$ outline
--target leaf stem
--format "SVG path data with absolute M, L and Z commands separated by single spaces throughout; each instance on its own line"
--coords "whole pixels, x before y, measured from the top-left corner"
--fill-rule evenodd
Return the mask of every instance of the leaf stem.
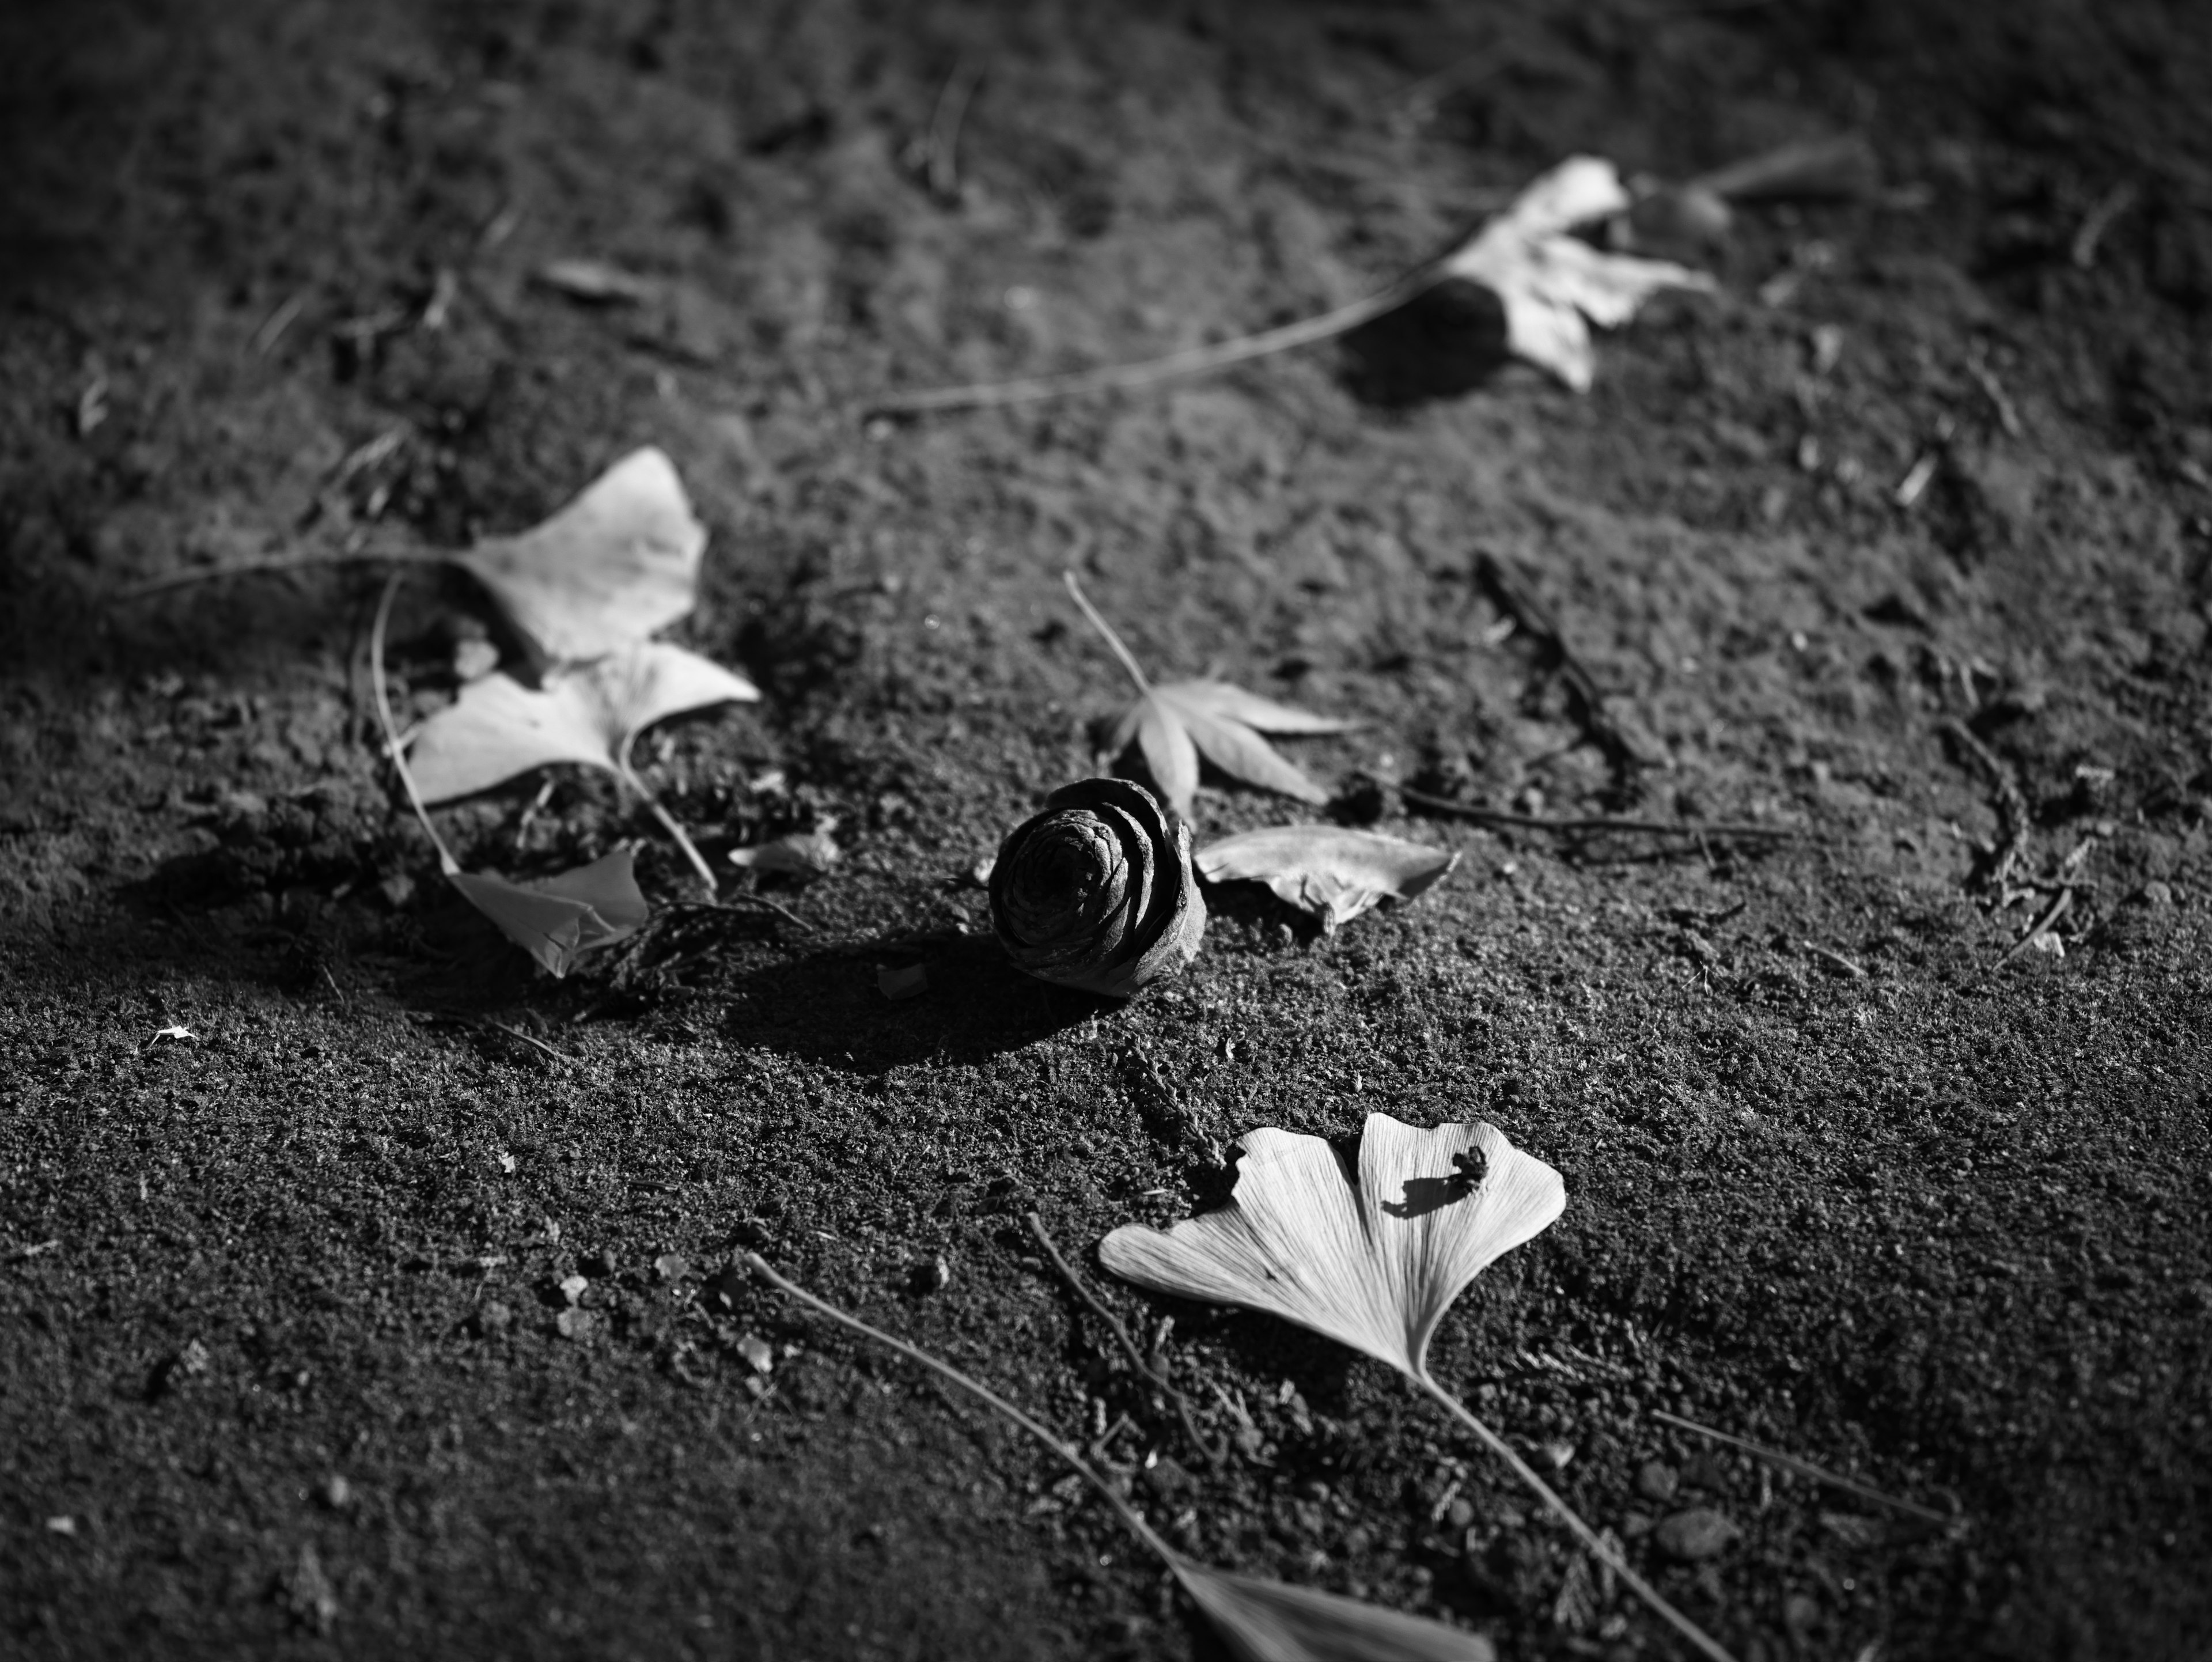
M 1026 1432 L 1091 1484 L 1133 1534 L 1173 1570 L 1180 1570 L 1181 1559 L 1074 1446 L 1061 1440 L 1037 1421 L 959 1368 L 892 1336 L 817 1296 L 778 1273 L 756 1252 L 747 1252 L 743 1261 L 753 1274 L 830 1318 L 878 1342 L 956 1384 Z
M 1438 1386 L 1425 1368 L 1413 1375 L 1414 1381 L 1506 1464 L 1567 1526 L 1593 1555 L 1609 1567 L 1663 1619 L 1711 1662 L 1734 1662 L 1732 1655 L 1669 1603 L 1625 1562 L 1620 1553 L 1601 1537 L 1497 1433 L 1470 1412 L 1458 1399 Z
M 373 699 L 387 754 L 415 813 L 438 854 L 442 874 L 449 877 L 459 875 L 461 868 L 429 818 L 404 757 L 389 711 L 384 661 L 385 638 L 392 602 L 406 574 L 402 571 L 392 574 L 381 594 L 372 624 L 369 648 Z
M 290 555 L 223 563 L 143 580 L 115 591 L 115 600 L 131 600 L 204 582 L 236 576 L 365 563 L 436 564 L 445 563 L 446 556 L 428 551 L 388 548 L 354 551 Z
M 684 830 L 623 758 L 617 764 L 618 776 L 637 794 L 647 808 L 678 846 L 705 885 L 710 896 L 719 895 L 719 886 L 712 869 Z
M 1206 372 L 1341 336 L 1401 306 L 1436 284 L 1442 268 L 1426 265 L 1379 291 L 1318 315 L 1268 330 L 1135 362 L 1059 374 L 892 393 L 871 401 L 864 409 L 869 415 L 899 415 L 1012 405 L 1096 392 L 1133 390 Z
M 1142 695 L 1149 696 L 1153 689 L 1133 655 L 1085 594 L 1074 573 L 1069 570 L 1063 573 L 1064 581 L 1068 591 L 1085 616 L 1113 651 Z

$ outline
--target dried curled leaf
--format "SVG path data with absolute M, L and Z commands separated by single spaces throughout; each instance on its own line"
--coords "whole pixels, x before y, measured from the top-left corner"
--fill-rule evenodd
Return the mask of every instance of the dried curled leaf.
M 1410 900 L 1442 880 L 1456 864 L 1459 854 L 1376 833 L 1334 826 L 1310 825 L 1257 830 L 1220 839 L 1197 852 L 1197 869 L 1211 883 L 1254 880 L 1266 884 L 1280 899 L 1316 915 L 1329 932 L 1387 898 Z
M 534 769 L 565 761 L 627 775 L 629 751 L 638 732 L 668 716 L 717 703 L 757 699 L 759 692 L 745 679 L 684 649 L 662 642 L 645 642 L 550 679 L 543 689 L 532 689 L 501 673 L 466 685 L 454 703 L 422 723 L 408 752 L 409 765 L 426 802 L 441 802 L 490 788 Z
M 1716 286 L 1710 275 L 1670 262 L 1606 253 L 1570 234 L 1573 228 L 1625 212 L 1632 202 L 1613 163 L 1599 158 L 1577 155 L 1539 177 L 1507 209 L 1440 264 L 1442 275 L 1474 281 L 1496 293 L 1504 307 L 1510 350 L 1553 373 L 1576 391 L 1587 391 L 1595 377 L 1595 353 L 1588 325 L 1613 329 L 1628 321 L 1654 292 L 1670 287 L 1710 291 Z
M 696 517 L 672 464 L 662 450 L 649 446 L 622 458 L 555 516 L 517 537 L 489 539 L 451 559 L 484 586 L 524 638 L 549 663 L 589 661 L 645 638 L 690 612 L 707 533 Z
M 1328 801 L 1328 793 L 1270 746 L 1262 734 L 1282 735 L 1334 734 L 1352 730 L 1358 723 L 1298 709 L 1218 680 L 1198 679 L 1153 685 L 1123 712 L 1109 741 L 1109 752 L 1119 756 L 1134 740 L 1160 792 L 1179 814 L 1190 813 L 1199 779 L 1200 755 L 1231 777 L 1316 806 Z
M 1353 1170 L 1325 1138 L 1262 1127 L 1244 1135 L 1232 1203 L 1164 1230 L 1126 1224 L 1109 1233 L 1099 1247 L 1101 1262 L 1115 1275 L 1163 1293 L 1267 1311 L 1348 1345 L 1422 1380 L 1426 1348 L 1442 1316 L 1472 1279 L 1503 1253 L 1540 1233 L 1564 1209 L 1565 1184 L 1553 1168 L 1519 1150 L 1486 1121 L 1416 1129 L 1379 1111 L 1368 1116 Z
M 1320 1591 L 1214 1570 L 1178 1557 L 1171 1564 L 1177 1580 L 1243 1662 L 1494 1662 L 1496 1649 L 1486 1638 L 1428 1620 Z
M 1115 997 L 1128 997 L 1152 980 L 1180 971 L 1196 955 L 1206 914 L 1191 869 L 1189 827 L 1142 787 L 1124 781 L 1097 777 L 1054 791 L 1042 812 L 1012 831 L 1000 848 L 988 885 L 994 929 L 1016 966 L 1042 979 Z
M 735 866 L 763 872 L 808 877 L 823 875 L 842 859 L 842 850 L 831 835 L 834 820 L 805 832 L 787 833 L 760 843 L 731 849 L 726 857 Z
M 634 851 L 624 847 L 590 864 L 527 886 L 497 877 L 449 870 L 447 879 L 465 898 L 556 977 L 563 977 L 580 953 L 624 938 L 645 925 L 650 911 L 634 876 Z

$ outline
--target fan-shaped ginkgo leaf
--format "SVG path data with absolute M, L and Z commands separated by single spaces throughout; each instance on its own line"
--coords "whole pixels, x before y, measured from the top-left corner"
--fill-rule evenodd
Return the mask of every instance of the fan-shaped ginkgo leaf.
M 1194 863 L 1209 882 L 1256 880 L 1266 884 L 1280 898 L 1316 916 L 1328 933 L 1387 898 L 1411 899 L 1437 882 L 1455 866 L 1459 854 L 1381 834 L 1336 826 L 1310 825 L 1263 829 L 1227 837 L 1198 851 Z
M 1298 709 L 1218 680 L 1200 679 L 1154 684 L 1125 710 L 1113 732 L 1108 748 L 1118 755 L 1134 740 L 1162 794 L 1179 813 L 1189 816 L 1198 781 L 1200 755 L 1231 777 L 1315 805 L 1328 801 L 1329 794 L 1273 749 L 1261 734 L 1330 734 L 1353 729 L 1358 723 Z
M 686 615 L 695 604 L 697 575 L 707 538 L 672 463 L 661 450 L 648 446 L 622 458 L 551 519 L 514 537 L 489 539 L 451 560 L 481 582 L 533 648 L 550 663 L 588 661 L 639 641 Z
M 632 934 L 648 920 L 649 908 L 634 878 L 634 852 L 625 847 L 587 865 L 527 886 L 498 877 L 449 870 L 448 880 L 471 904 L 555 977 L 563 977 L 579 954 Z
M 664 642 L 645 642 L 553 678 L 543 689 L 532 689 L 501 673 L 466 685 L 454 702 L 421 724 L 408 751 L 409 765 L 426 802 L 444 801 L 489 789 L 531 770 L 562 762 L 598 767 L 627 776 L 629 749 L 639 731 L 668 716 L 721 703 L 757 699 L 759 692 L 748 680 L 695 654 Z
M 1571 157 L 1534 180 L 1507 209 L 1440 264 L 1442 274 L 1476 282 L 1497 294 L 1504 311 L 1509 347 L 1516 356 L 1549 370 L 1577 392 L 1588 391 L 1595 375 L 1595 352 L 1588 325 L 1612 329 L 1628 321 L 1652 294 L 1669 287 L 1710 291 L 1717 286 L 1709 274 L 1669 262 L 1607 253 L 1571 234 L 1573 228 L 1626 211 L 1632 201 L 1613 163 L 1594 156 Z
M 1445 1312 L 1474 1275 L 1504 1252 L 1540 1233 L 1564 1209 L 1565 1185 L 1556 1170 L 1517 1149 L 1488 1123 L 1449 1123 L 1422 1130 L 1379 1112 L 1368 1116 L 1355 1166 L 1349 1168 L 1327 1139 L 1264 1127 L 1244 1135 L 1232 1203 L 1164 1231 L 1137 1224 L 1119 1227 L 1100 1244 L 1100 1261 L 1115 1275 L 1164 1293 L 1265 1310 L 1317 1331 L 1421 1379 L 1428 1342 Z
M 1438 1622 L 1321 1591 L 1211 1569 L 1178 1557 L 1172 1565 L 1176 1577 L 1243 1662 L 1494 1662 L 1496 1649 L 1486 1638 Z

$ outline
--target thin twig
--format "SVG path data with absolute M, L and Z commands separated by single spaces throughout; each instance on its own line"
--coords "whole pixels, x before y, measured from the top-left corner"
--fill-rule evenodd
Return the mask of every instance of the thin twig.
M 1985 867 L 1975 874 L 1975 884 L 2002 893 L 2008 885 L 2012 871 L 2027 842 L 2029 818 L 2025 797 L 2011 773 L 1966 722 L 1952 717 L 1942 723 L 1942 729 L 1956 744 L 1984 776 L 1993 798 L 1999 837 Z
M 1047 376 L 891 393 L 869 401 L 863 414 L 902 415 L 1009 405 L 1098 392 L 1133 390 L 1200 374 L 1341 336 L 1395 309 L 1435 285 L 1442 275 L 1440 266 L 1427 266 L 1374 294 L 1315 317 L 1269 330 L 1138 362 Z
M 114 593 L 118 601 L 132 600 L 199 583 L 239 576 L 368 563 L 444 564 L 445 556 L 425 551 L 388 548 L 276 557 L 228 563 L 170 574 L 126 586 Z
M 1839 953 L 1813 941 L 1808 941 L 1802 943 L 1806 951 L 1833 966 L 1856 980 L 1867 978 L 1868 972 L 1863 967 Z
M 1992 970 L 2000 969 L 2032 947 L 2034 941 L 2046 932 L 2069 910 L 2075 897 L 2075 889 L 2069 886 L 2061 888 L 2057 896 L 2042 915 L 2020 940 L 1997 960 Z
M 1211 1468 L 1218 1470 L 1221 1458 L 1197 1431 L 1186 1395 L 1168 1379 L 1164 1368 L 1156 1368 L 1146 1360 L 1118 1318 L 1092 1292 L 1060 1253 L 1037 1212 L 1032 1210 L 1026 1215 L 1031 1231 L 1056 1270 L 1078 1297 L 1105 1324 L 1138 1373 L 1150 1380 L 1175 1403 L 1185 1433 Z
M 497 1032 L 532 1047 L 565 1065 L 573 1063 L 574 1058 L 547 1042 L 507 1024 L 488 1017 L 474 1016 L 454 1011 L 441 1011 L 429 1014 L 427 1020 Z
M 438 853 L 442 874 L 450 878 L 460 874 L 460 866 L 431 821 L 405 759 L 390 714 L 384 664 L 384 648 L 389 612 L 393 599 L 406 574 L 393 572 L 385 586 L 372 624 L 369 650 L 373 700 L 388 757 L 417 819 Z
M 1476 567 L 1480 576 L 1522 630 L 1537 638 L 1551 661 L 1551 667 L 1567 685 L 1584 733 L 1603 750 L 1616 769 L 1649 766 L 1649 759 L 1618 724 L 1607 707 L 1606 696 L 1594 675 L 1572 650 L 1559 624 L 1523 576 L 1503 558 L 1486 550 L 1478 552 Z
M 1173 1569 L 1180 1565 L 1180 1558 L 1071 1443 L 1064 1442 L 1036 1420 L 958 1368 L 820 1299 L 775 1271 L 757 1252 L 746 1252 L 743 1260 L 751 1273 L 821 1313 L 921 1365 L 969 1392 L 1026 1432 L 1085 1480 L 1139 1539 Z
M 934 108 L 926 144 L 926 175 L 931 192 L 941 198 L 950 201 L 958 198 L 957 149 L 959 135 L 968 108 L 983 78 L 984 68 L 963 54 L 955 65 L 940 91 Z
M 1653 1417 L 1672 1426 L 1735 1447 L 1784 1469 L 1936 1524 L 1948 1524 L 1954 1519 L 1948 1514 L 1888 1495 L 1856 1479 L 1848 1477 L 1799 1458 L 1661 1409 L 1652 1409 Z
M 1134 656 L 1087 598 L 1073 572 L 1069 570 L 1063 573 L 1065 585 L 1085 616 L 1113 651 L 1133 681 L 1141 695 L 1149 696 L 1153 690 Z
M 1395 788 L 1404 800 L 1437 811 L 1451 813 L 1480 823 L 1510 828 L 1546 831 L 1574 835 L 1615 832 L 1784 841 L 1802 838 L 1808 834 L 1797 828 L 1721 822 L 1673 822 L 1611 816 L 1554 817 L 1526 815 L 1462 803 L 1401 785 Z
M 1613 1570 L 1664 1620 L 1712 1662 L 1734 1662 L 1731 1654 L 1670 1604 L 1626 1562 L 1619 1550 L 1595 1531 L 1497 1433 L 1422 1371 L 1414 1376 L 1416 1383 L 1455 1418 L 1461 1422 L 1557 1515 L 1589 1552 Z

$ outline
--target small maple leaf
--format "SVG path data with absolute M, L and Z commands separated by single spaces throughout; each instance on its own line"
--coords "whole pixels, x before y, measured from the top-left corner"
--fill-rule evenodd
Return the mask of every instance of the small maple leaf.
M 1271 747 L 1262 734 L 1323 734 L 1351 731 L 1358 722 L 1312 714 L 1212 679 L 1154 684 L 1146 678 L 1133 655 L 1089 601 L 1072 572 L 1064 575 L 1070 594 L 1130 674 L 1140 694 L 1117 721 L 1107 749 L 1118 757 L 1134 741 L 1161 794 L 1177 813 L 1188 818 L 1199 778 L 1200 756 L 1233 778 L 1312 804 L 1326 803 L 1329 794 Z

